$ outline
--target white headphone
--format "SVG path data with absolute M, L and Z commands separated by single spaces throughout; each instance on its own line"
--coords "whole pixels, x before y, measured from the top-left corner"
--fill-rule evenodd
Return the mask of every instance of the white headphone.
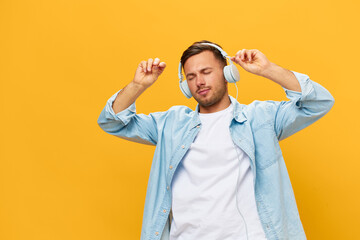
M 238 70 L 231 60 L 227 53 L 219 47 L 217 45 L 209 43 L 200 43 L 202 44 L 209 45 L 214 47 L 218 49 L 224 58 L 228 57 L 230 64 L 230 65 L 225 66 L 223 69 L 224 76 L 227 82 L 231 83 L 235 83 L 239 81 L 240 79 L 240 75 Z M 183 80 L 182 67 L 181 61 L 180 60 L 178 72 L 179 82 L 180 88 L 182 92 L 187 98 L 191 98 L 192 96 L 186 80 Z

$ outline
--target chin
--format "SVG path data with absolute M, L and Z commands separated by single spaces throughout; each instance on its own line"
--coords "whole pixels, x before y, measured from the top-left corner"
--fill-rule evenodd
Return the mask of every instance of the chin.
M 220 101 L 212 100 L 213 99 L 203 100 L 195 99 L 199 104 L 200 105 L 204 107 L 208 107 L 213 105 L 219 102 Z
M 212 95 L 213 96 L 209 96 L 206 98 L 202 98 L 194 97 L 194 98 L 201 106 L 206 107 L 212 106 L 217 104 L 223 100 L 223 98 L 228 96 L 225 92 L 224 95 L 220 97 L 220 94 L 216 94 L 216 96 Z

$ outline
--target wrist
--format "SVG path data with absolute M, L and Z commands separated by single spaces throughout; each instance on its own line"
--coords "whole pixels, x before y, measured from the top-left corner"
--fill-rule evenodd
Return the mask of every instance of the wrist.
M 142 84 L 134 82 L 134 80 L 129 83 L 129 87 L 137 92 L 142 92 L 146 90 L 149 86 L 146 86 Z
M 272 62 L 270 62 L 270 64 L 262 71 L 261 76 L 266 78 L 271 79 L 274 77 L 275 72 L 280 70 L 281 67 L 276 64 Z

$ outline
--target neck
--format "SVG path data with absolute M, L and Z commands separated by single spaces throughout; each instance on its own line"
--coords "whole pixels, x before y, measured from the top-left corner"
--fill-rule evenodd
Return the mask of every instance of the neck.
M 220 111 L 225 109 L 230 106 L 231 102 L 229 97 L 227 93 L 220 101 L 210 106 L 205 106 L 199 105 L 199 112 L 202 113 L 212 113 Z

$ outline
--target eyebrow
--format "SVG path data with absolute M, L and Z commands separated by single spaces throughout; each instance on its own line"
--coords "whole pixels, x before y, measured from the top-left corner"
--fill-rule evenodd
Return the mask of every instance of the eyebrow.
M 200 72 L 202 72 L 209 69 L 214 69 L 211 67 L 206 67 L 200 70 Z M 187 78 L 191 75 L 195 75 L 195 73 L 188 73 L 187 75 L 186 73 L 186 78 Z

